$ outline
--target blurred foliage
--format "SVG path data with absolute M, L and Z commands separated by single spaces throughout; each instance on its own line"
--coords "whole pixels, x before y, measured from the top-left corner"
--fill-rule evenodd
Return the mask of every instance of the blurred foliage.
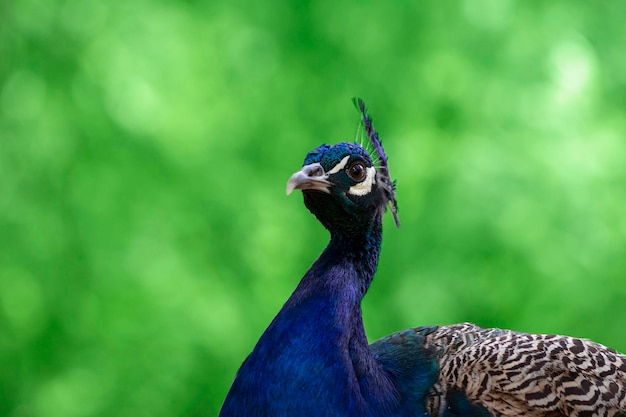
M 404 327 L 465 321 L 526 331 L 561 333 L 590 338 L 626 352 L 626 116 L 625 2 L 476 0 L 411 2 L 339 1 L 294 2 L 95 0 L 9 0 L 0 4 L 0 415 L 9 417 L 168 416 L 215 416 L 239 365 L 327 240 L 326 232 L 304 208 L 300 196 L 284 197 L 286 179 L 299 167 L 306 152 L 320 144 L 354 139 L 358 115 L 349 100 L 354 95 L 364 97 L 387 148 L 392 176 L 399 178 L 400 230 L 387 217 L 381 264 L 374 284 L 364 303 L 365 323 L 372 340 Z

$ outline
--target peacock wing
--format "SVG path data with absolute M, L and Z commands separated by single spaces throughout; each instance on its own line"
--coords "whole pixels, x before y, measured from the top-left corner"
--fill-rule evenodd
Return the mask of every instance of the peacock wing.
M 427 409 L 432 415 L 444 415 L 438 413 L 450 406 L 449 399 L 460 393 L 471 402 L 485 408 L 491 415 L 510 416 L 621 416 L 626 410 L 626 356 L 597 343 L 586 340 L 564 336 L 519 333 L 501 329 L 485 329 L 466 323 L 448 326 L 415 328 L 411 331 L 424 337 L 423 347 L 435 352 L 438 359 L 439 373 L 428 398 Z

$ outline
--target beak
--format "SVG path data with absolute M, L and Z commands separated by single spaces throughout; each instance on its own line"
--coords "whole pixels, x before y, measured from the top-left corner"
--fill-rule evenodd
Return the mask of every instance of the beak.
M 313 163 L 305 166 L 299 171 L 293 174 L 288 181 L 286 190 L 287 196 L 296 189 L 305 190 L 316 190 L 328 193 L 330 193 L 329 188 L 331 184 L 327 179 L 327 176 L 321 164 L 317 163 Z

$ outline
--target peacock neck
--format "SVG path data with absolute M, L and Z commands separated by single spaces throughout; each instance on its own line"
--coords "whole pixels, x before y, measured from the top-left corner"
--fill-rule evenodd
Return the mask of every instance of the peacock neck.
M 376 223 L 365 233 L 354 234 L 342 233 L 337 233 L 331 234 L 331 240 L 328 247 L 330 251 L 337 252 L 340 256 L 343 254 L 355 269 L 359 278 L 366 284 L 365 292 L 372 281 L 378 262 L 382 238 L 382 224 Z
M 311 417 L 319 415 L 338 416 L 363 416 L 376 415 L 367 411 L 391 407 L 387 401 L 397 397 L 393 383 L 370 351 L 362 321 L 361 302 L 372 280 L 377 265 L 381 242 L 381 227 L 379 223 L 363 234 L 331 233 L 330 243 L 302 279 L 296 289 L 267 329 L 242 367 L 231 389 L 223 410 L 223 416 L 247 415 L 249 409 L 263 410 L 259 415 L 297 415 Z
M 331 232 L 331 238 L 328 245 L 303 278 L 292 296 L 297 301 L 302 300 L 302 297 L 317 297 L 321 295 L 338 301 L 345 305 L 356 306 L 360 307 L 360 303 L 372 282 L 377 267 L 382 238 L 382 226 L 380 222 L 376 222 L 368 229 L 362 233 Z
M 337 362 L 332 367 L 342 368 L 351 381 L 349 386 L 358 408 L 364 407 L 372 401 L 369 393 L 383 391 L 391 388 L 381 367 L 370 351 L 362 319 L 361 302 L 371 283 L 376 269 L 381 245 L 382 226 L 378 223 L 366 232 L 359 235 L 339 233 L 331 233 L 330 243 L 309 270 L 283 308 L 283 313 L 288 317 L 299 316 L 298 321 L 312 324 L 308 328 L 322 345 L 335 346 L 336 350 L 332 354 Z

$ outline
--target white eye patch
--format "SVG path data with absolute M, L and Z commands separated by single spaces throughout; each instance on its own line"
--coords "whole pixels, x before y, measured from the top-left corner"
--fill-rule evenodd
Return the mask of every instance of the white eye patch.
M 367 175 L 365 179 L 361 182 L 349 188 L 348 193 L 352 195 L 362 196 L 367 194 L 371 192 L 373 184 L 375 183 L 376 171 L 375 166 L 366 168 Z M 331 175 L 339 172 L 347 166 L 350 156 L 346 156 L 338 163 L 331 169 L 327 173 L 327 175 Z
M 330 175 L 334 174 L 344 169 L 347 164 L 350 157 L 350 155 L 346 156 L 337 164 L 330 170 L 326 173 Z
M 361 182 L 349 188 L 348 193 L 352 195 L 362 196 L 367 194 L 371 192 L 373 184 L 375 183 L 376 171 L 375 167 L 366 167 L 367 174 L 366 178 Z

